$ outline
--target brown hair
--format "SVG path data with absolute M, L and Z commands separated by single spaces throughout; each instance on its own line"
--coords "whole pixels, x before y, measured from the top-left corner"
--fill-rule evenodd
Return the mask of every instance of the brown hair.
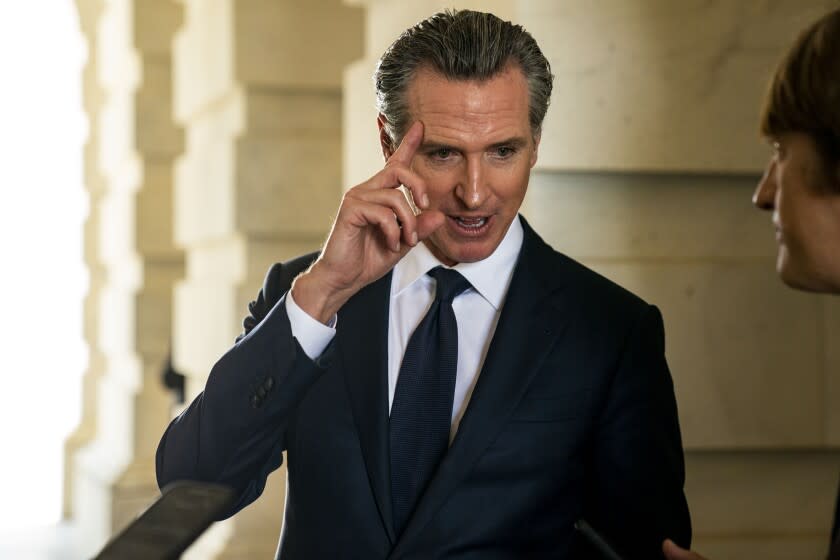
M 836 9 L 817 21 L 801 33 L 778 67 L 768 90 L 761 117 L 760 130 L 763 135 L 772 136 L 788 132 L 801 132 L 810 135 L 815 141 L 827 164 L 832 168 L 840 162 L 840 9 Z

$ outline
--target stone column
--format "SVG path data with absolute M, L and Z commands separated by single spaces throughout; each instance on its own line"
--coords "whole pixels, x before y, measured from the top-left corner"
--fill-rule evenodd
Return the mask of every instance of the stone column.
M 95 434 L 92 441 L 76 454 L 73 485 L 73 509 L 87 552 L 94 552 L 109 536 L 133 518 L 158 495 L 154 469 L 154 454 L 158 440 L 169 419 L 171 400 L 159 380 L 170 347 L 173 283 L 183 275 L 183 254 L 172 243 L 172 178 L 174 157 L 182 151 L 182 135 L 172 120 L 171 39 L 180 22 L 180 8 L 169 0 L 105 0 L 95 28 L 95 51 L 90 52 L 96 68 L 98 111 L 92 125 L 93 151 L 89 152 L 88 177 L 95 177 L 93 184 L 101 186 L 92 206 L 90 239 L 96 239 L 97 262 L 101 265 L 96 301 L 90 304 L 99 315 L 90 319 L 96 330 L 93 346 L 101 355 L 102 374 L 96 385 Z
M 98 154 L 100 147 L 99 124 L 103 102 L 103 93 L 98 82 L 97 27 L 102 9 L 102 0 L 76 0 L 81 30 L 87 44 L 88 57 L 83 72 L 83 102 L 89 125 L 88 138 L 84 148 L 84 180 L 89 202 L 89 212 L 84 225 L 84 259 L 88 269 L 89 287 L 83 303 L 83 334 L 88 347 L 88 365 L 82 379 L 82 405 L 80 422 L 74 432 L 68 436 L 64 446 L 64 465 L 62 514 L 67 520 L 73 516 L 73 500 L 76 471 L 75 453 L 90 442 L 96 434 L 97 418 L 97 388 L 105 368 L 103 355 L 98 346 L 99 330 L 99 301 L 106 274 L 98 253 L 100 209 L 105 183 L 98 166 Z
M 362 28 L 359 10 L 342 6 L 339 0 L 320 0 L 303 3 L 289 0 L 183 0 L 186 24 L 176 38 L 175 55 L 176 117 L 186 130 L 186 149 L 176 168 L 176 238 L 186 252 L 186 278 L 177 287 L 173 365 L 187 376 L 187 400 L 191 400 L 203 387 L 213 364 L 241 332 L 248 302 L 256 296 L 270 264 L 316 249 L 324 239 L 341 197 L 341 79 L 343 67 L 361 53 Z M 216 525 L 188 553 L 187 558 L 245 558 L 272 557 L 278 544 L 285 494 L 285 467 L 271 476 L 262 497 L 230 520 Z
M 456 7 L 486 10 L 524 25 L 540 43 L 556 75 L 555 90 L 543 132 L 539 156 L 522 213 L 549 243 L 661 307 L 666 323 L 668 357 L 675 382 L 687 456 L 687 493 L 694 520 L 696 548 L 714 558 L 816 558 L 825 556 L 840 459 L 840 352 L 829 341 L 840 338 L 840 303 L 784 288 L 774 272 L 775 248 L 769 216 L 752 209 L 749 198 L 770 151 L 758 140 L 758 111 L 771 71 L 799 29 L 835 5 L 829 1 L 787 2 L 612 0 L 601 2 L 500 1 L 488 3 L 459 2 Z M 435 1 L 404 3 L 393 0 L 359 1 L 365 6 L 367 56 L 348 70 L 345 81 L 345 185 L 361 181 L 381 166 L 370 79 L 377 58 L 401 30 L 445 6 Z

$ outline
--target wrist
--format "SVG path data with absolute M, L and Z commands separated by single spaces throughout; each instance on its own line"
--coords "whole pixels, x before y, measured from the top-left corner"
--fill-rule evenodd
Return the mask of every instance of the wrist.
M 291 290 L 295 303 L 306 313 L 323 324 L 328 325 L 352 294 L 351 289 L 336 287 L 328 280 L 328 276 L 323 271 L 317 261 L 309 270 L 301 274 L 294 280 Z

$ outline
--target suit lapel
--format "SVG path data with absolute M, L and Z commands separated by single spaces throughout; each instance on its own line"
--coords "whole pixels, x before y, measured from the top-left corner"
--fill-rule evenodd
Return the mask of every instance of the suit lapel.
M 390 470 L 388 440 L 388 389 L 387 358 L 391 272 L 364 288 L 346 303 L 340 314 L 337 336 L 338 350 L 370 482 L 383 524 L 391 543 L 395 542 L 390 487 Z
M 560 298 L 556 297 L 560 288 L 557 282 L 559 271 L 550 269 L 551 263 L 558 263 L 555 253 L 533 231 L 523 219 L 525 237 L 520 255 L 492 342 L 466 411 L 454 440 L 390 556 L 398 557 L 418 536 L 504 426 L 563 330 L 564 324 Z

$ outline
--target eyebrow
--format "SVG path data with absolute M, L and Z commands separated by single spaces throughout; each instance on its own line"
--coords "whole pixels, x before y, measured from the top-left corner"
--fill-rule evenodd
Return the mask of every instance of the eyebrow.
M 503 147 L 512 147 L 517 149 L 521 149 L 527 145 L 527 139 L 520 137 L 514 137 L 498 142 L 494 143 L 487 147 L 489 149 L 493 149 Z M 418 149 L 424 152 L 429 152 L 437 150 L 444 149 L 460 151 L 460 148 L 443 142 L 423 142 Z

